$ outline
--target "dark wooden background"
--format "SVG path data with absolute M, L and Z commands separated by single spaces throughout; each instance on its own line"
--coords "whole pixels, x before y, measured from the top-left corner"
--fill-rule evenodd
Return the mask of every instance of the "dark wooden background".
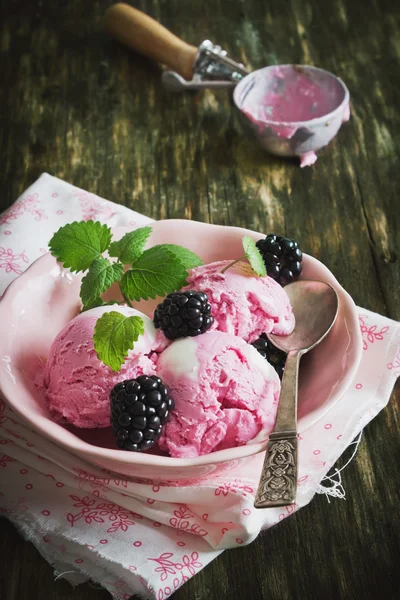
M 180 217 L 286 233 L 299 240 L 304 250 L 325 262 L 359 305 L 400 320 L 400 3 L 389 0 L 139 0 L 131 2 L 196 46 L 207 37 L 226 48 L 231 56 L 256 69 L 267 64 L 292 62 L 314 64 L 335 72 L 347 82 L 352 98 L 352 119 L 320 156 L 316 166 L 300 170 L 296 162 L 270 157 L 242 134 L 226 91 L 172 96 L 161 88 L 159 68 L 110 41 L 102 29 L 102 18 L 109 0 L 0 0 L 0 210 L 7 207 L 44 171 L 158 219 Z M 263 535 L 248 547 L 226 552 L 175 594 L 174 600 L 252 599 L 257 600 L 398 598 L 400 542 L 399 485 L 399 386 L 389 406 L 366 429 L 357 456 L 344 473 L 346 501 L 317 496 L 310 505 Z M 51 569 L 32 546 L 21 539 L 7 521 L 2 520 L 0 538 L 0 598 L 4 600 L 104 600 L 109 594 L 87 584 L 74 590 L 65 581 L 55 581 Z

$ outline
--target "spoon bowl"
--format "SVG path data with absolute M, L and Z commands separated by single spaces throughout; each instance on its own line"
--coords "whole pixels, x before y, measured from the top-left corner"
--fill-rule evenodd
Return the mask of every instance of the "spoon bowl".
M 338 297 L 336 292 L 328 283 L 312 280 L 301 280 L 285 286 L 295 317 L 295 328 L 289 336 L 279 336 L 268 334 L 270 341 L 280 349 L 287 353 L 276 422 L 273 432 L 270 434 L 259 484 L 254 504 L 255 508 L 267 508 L 292 504 L 296 501 L 298 455 L 297 450 L 297 404 L 299 364 L 302 355 L 314 348 L 326 337 L 334 324 L 338 313 Z
M 269 340 L 277 347 L 287 353 L 292 350 L 309 351 L 322 341 L 330 331 L 336 319 L 338 308 L 338 298 L 334 289 L 328 284 L 322 281 L 302 280 L 284 286 L 289 299 L 296 319 L 296 324 L 292 333 L 286 336 L 280 336 L 268 333 Z

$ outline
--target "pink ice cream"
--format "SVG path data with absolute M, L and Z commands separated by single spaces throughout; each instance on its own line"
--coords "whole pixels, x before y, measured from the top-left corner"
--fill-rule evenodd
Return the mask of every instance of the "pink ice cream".
M 192 289 L 206 293 L 212 306 L 212 313 L 215 322 L 213 328 L 239 337 L 248 342 L 253 342 L 263 333 L 272 332 L 279 335 L 288 335 L 294 328 L 295 320 L 288 296 L 282 287 L 270 277 L 256 277 L 249 264 L 240 262 L 228 269 L 225 273 L 221 273 L 224 267 L 228 265 L 230 261 L 221 261 L 198 267 L 191 271 L 188 280 L 188 289 Z
M 273 367 L 251 346 L 238 337 L 217 331 L 211 331 L 194 338 L 186 338 L 175 341 L 160 355 L 157 367 L 157 375 L 162 378 L 176 404 L 171 414 L 170 421 L 166 424 L 159 442 L 159 447 L 174 457 L 191 458 L 218 450 L 245 444 L 256 438 L 260 441 L 267 438 L 275 423 L 280 387 L 280 381 Z
M 60 423 L 66 423 L 83 428 L 105 427 L 110 425 L 110 391 L 115 384 L 125 379 L 135 378 L 142 374 L 151 375 L 155 373 L 155 364 L 157 356 L 151 353 L 157 346 L 157 336 L 152 322 L 149 318 L 138 311 L 127 307 L 109 306 L 92 309 L 77 316 L 58 334 L 53 343 L 39 385 L 44 394 L 47 406 L 54 420 Z M 97 358 L 92 339 L 95 323 L 102 314 L 111 311 L 117 311 L 127 316 L 139 316 L 145 321 L 145 334 L 139 338 L 119 372 L 114 372 Z

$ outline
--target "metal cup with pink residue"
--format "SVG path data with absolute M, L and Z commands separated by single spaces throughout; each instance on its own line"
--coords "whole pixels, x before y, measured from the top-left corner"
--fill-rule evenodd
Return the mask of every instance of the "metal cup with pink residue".
M 312 164 L 317 160 L 316 151 L 327 145 L 336 135 L 342 123 L 350 119 L 349 92 L 343 81 L 331 73 L 315 67 L 298 65 L 271 66 L 254 71 L 242 79 L 236 86 L 233 93 L 234 102 L 241 114 L 243 120 L 265 150 L 276 155 L 290 157 L 299 156 L 301 168 Z
M 279 156 L 300 157 L 300 167 L 311 165 L 317 160 L 316 151 L 329 143 L 338 131 L 342 123 L 350 118 L 349 91 L 341 79 L 326 71 L 312 66 L 290 65 L 271 66 L 249 73 L 245 66 L 230 59 L 222 48 L 206 40 L 197 48 L 181 40 L 147 15 L 123 2 L 109 7 L 105 21 L 107 30 L 118 40 L 142 54 L 167 65 L 173 69 L 163 73 L 162 80 L 165 87 L 172 91 L 178 91 L 210 88 L 215 90 L 225 88 L 234 89 L 233 99 L 243 118 L 264 149 Z

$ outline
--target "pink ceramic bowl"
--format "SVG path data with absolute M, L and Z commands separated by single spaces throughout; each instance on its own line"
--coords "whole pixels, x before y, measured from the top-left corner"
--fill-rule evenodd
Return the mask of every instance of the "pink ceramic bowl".
M 49 253 L 33 263 L 30 268 L 9 286 L 0 304 L 0 389 L 11 407 L 35 430 L 62 448 L 96 465 L 126 476 L 166 480 L 175 482 L 206 476 L 213 472 L 225 470 L 264 449 L 266 443 L 255 443 L 191 459 L 181 459 L 149 454 L 135 454 L 115 449 L 110 429 L 88 430 L 62 427 L 51 420 L 42 398 L 32 383 L 41 361 L 45 360 L 54 337 L 80 311 L 79 290 L 81 277 L 63 269 Z M 356 308 L 352 300 L 325 266 L 312 257 L 305 255 L 302 277 L 324 280 L 335 288 L 339 296 L 339 314 L 333 329 L 320 346 L 302 359 L 299 386 L 299 431 L 302 432 L 321 419 L 339 399 L 353 379 L 361 357 L 362 343 Z M 220 260 L 237 258 L 242 254 L 241 239 L 246 234 L 258 240 L 262 235 L 251 231 L 182 220 L 166 220 L 153 223 L 149 246 L 162 243 L 180 243 L 200 255 L 205 263 Z M 151 315 L 155 302 L 139 303 L 137 308 Z M 121 237 L 128 230 L 121 228 L 114 233 Z

